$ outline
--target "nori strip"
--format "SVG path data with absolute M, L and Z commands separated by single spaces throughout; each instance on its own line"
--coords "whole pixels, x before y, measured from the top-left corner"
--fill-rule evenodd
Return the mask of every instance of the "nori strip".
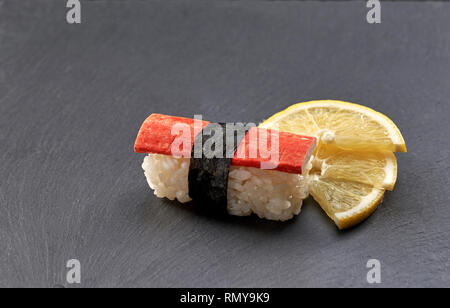
M 237 149 L 243 138 L 250 128 L 246 124 L 241 124 L 244 130 L 244 134 L 240 136 L 233 129 L 233 135 L 229 136 L 229 132 L 224 123 L 210 123 L 195 138 L 193 149 L 192 147 L 188 180 L 189 182 L 189 194 L 199 208 L 208 212 L 221 214 L 226 213 L 227 205 L 227 194 L 229 174 L 232 158 Z M 205 143 L 212 138 L 220 138 L 221 136 L 214 136 L 218 133 L 213 129 L 219 125 L 222 128 L 223 146 L 221 158 L 214 157 L 215 147 L 209 149 L 205 147 Z M 202 154 L 201 158 L 195 158 L 195 144 L 201 144 Z M 227 138 L 234 138 L 234 149 L 227 148 Z M 211 137 L 212 131 L 216 133 Z

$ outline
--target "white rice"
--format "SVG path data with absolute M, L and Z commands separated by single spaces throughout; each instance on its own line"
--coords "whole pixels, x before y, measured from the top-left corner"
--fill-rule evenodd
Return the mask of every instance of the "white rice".
M 232 166 L 229 174 L 228 193 L 228 202 L 227 209 L 230 214 L 238 216 L 248 216 L 253 213 L 262 218 L 284 221 L 289 220 L 300 213 L 303 200 L 309 195 L 308 186 L 303 175 L 292 174 L 270 170 Z M 143 167 L 148 182 L 157 197 L 166 198 L 184 203 L 191 201 L 188 192 L 188 177 L 190 160 L 185 158 L 176 158 L 164 155 L 150 154 L 144 160 Z

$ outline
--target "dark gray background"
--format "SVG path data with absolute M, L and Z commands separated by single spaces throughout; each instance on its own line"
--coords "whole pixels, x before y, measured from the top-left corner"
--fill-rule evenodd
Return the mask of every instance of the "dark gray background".
M 366 263 L 371 257 L 382 261 L 382 286 L 450 286 L 449 259 L 450 246 L 449 167 L 450 28 L 450 4 L 437 2 L 419 3 L 383 3 L 382 25 L 368 25 L 365 2 L 330 2 L 102 1 L 82 2 L 82 25 L 68 25 L 65 20 L 65 1 L 48 0 L 0 1 L 0 286 L 52 287 L 56 285 L 69 286 L 65 281 L 66 261 L 75 257 L 82 263 L 82 287 L 261 287 L 366 286 Z M 133 153 L 133 144 L 140 124 L 152 112 L 191 117 L 197 113 L 212 121 L 259 121 L 299 101 L 328 98 L 352 101 L 372 107 L 386 114 L 398 124 L 407 142 L 409 153 L 399 155 L 399 177 L 395 192 L 387 193 L 384 203 L 370 219 L 353 230 L 339 232 L 314 201 L 309 198 L 300 217 L 286 223 L 269 222 L 252 217 L 216 219 L 199 215 L 186 206 L 156 198 L 147 186 L 141 167 L 143 156 Z

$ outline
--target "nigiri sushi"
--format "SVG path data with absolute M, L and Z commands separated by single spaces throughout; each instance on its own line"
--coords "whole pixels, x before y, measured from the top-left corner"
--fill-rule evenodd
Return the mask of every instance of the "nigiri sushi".
M 316 138 L 258 128 L 252 125 L 236 124 L 230 125 L 156 114 L 152 114 L 142 125 L 135 143 L 135 152 L 147 155 L 142 166 L 148 183 L 156 196 L 185 203 L 192 201 L 207 209 L 239 216 L 248 216 L 254 213 L 261 218 L 283 221 L 289 220 L 300 213 L 303 201 L 308 195 L 307 174 L 311 167 L 311 157 L 316 145 Z

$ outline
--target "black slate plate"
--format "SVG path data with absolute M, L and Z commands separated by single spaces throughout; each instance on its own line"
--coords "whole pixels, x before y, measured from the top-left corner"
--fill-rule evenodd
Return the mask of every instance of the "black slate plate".
M 66 286 L 66 260 L 79 259 L 82 267 L 82 287 L 152 286 L 203 287 L 366 286 L 367 261 L 375 257 L 382 263 L 382 286 L 450 286 L 448 267 L 450 226 L 449 189 L 449 161 L 450 33 L 450 4 L 437 2 L 417 3 L 383 3 L 381 25 L 369 25 L 366 21 L 367 9 L 364 2 L 343 2 L 83 1 L 81 25 L 68 25 L 65 20 L 66 9 L 64 1 L 48 0 L 0 1 L 0 286 Z M 409 153 L 399 155 L 399 179 L 395 191 L 387 194 L 383 204 L 371 218 L 357 228 L 340 233 L 312 200 L 306 201 L 303 212 L 298 218 L 286 223 L 263 221 L 254 217 L 217 219 L 197 214 L 188 206 L 156 198 L 148 188 L 140 167 L 143 157 L 133 153 L 133 143 L 139 127 L 148 114 L 155 112 L 188 117 L 198 114 L 211 121 L 233 122 L 260 121 L 296 102 L 327 98 L 345 100 L 363 104 L 385 113 L 398 124 L 407 142 Z

